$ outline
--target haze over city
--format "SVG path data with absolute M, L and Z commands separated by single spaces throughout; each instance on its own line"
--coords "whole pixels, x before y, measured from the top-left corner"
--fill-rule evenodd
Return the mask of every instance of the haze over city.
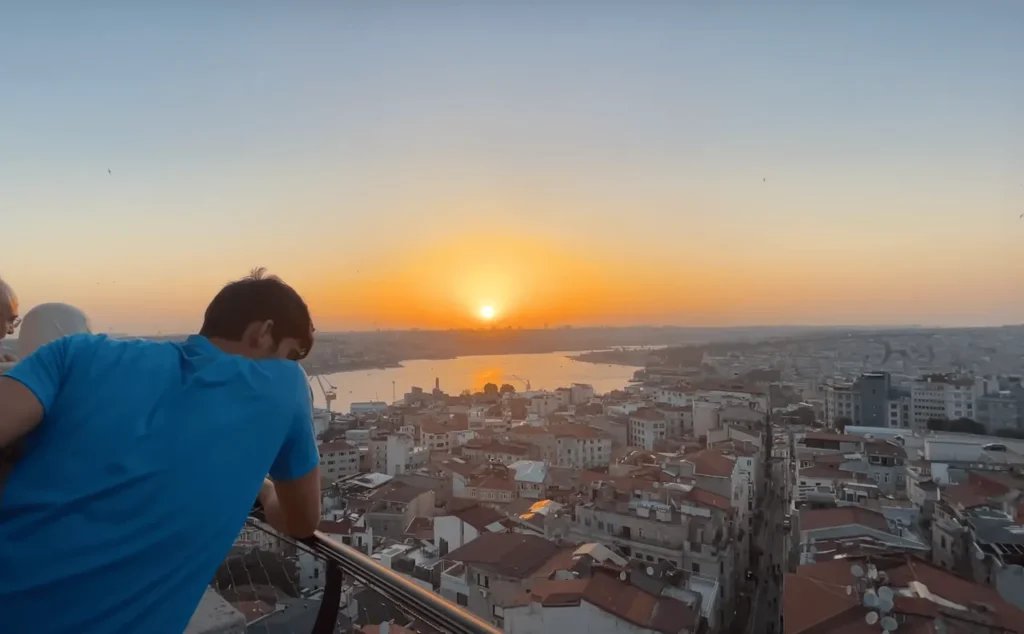
M 111 10 L 8 8 L 0 22 L 0 80 L 8 89 L 0 103 L 0 207 L 4 212 L 3 272 L 27 307 L 46 301 L 67 301 L 87 310 L 99 330 L 135 333 L 194 331 L 217 288 L 257 265 L 266 266 L 305 294 L 320 330 L 585 325 L 895 324 L 982 325 L 1024 322 L 1024 157 L 1023 6 L 1016 3 L 779 4 L 663 3 L 407 3 L 343 3 L 312 8 L 134 7 Z

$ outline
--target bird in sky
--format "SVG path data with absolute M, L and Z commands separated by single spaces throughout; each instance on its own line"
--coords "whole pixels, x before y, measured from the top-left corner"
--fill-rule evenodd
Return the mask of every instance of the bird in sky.
M 108 168 L 108 174 L 112 174 L 112 172 L 110 168 Z

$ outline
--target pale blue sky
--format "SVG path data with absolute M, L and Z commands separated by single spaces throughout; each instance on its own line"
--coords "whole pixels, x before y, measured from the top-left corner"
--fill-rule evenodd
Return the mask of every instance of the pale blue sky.
M 754 323 L 928 322 L 995 323 L 1024 321 L 1023 285 L 1024 187 L 1024 3 L 1017 2 L 649 2 L 338 2 L 269 9 L 270 3 L 178 3 L 174 6 L 91 11 L 67 3 L 0 11 L 0 203 L 5 237 L 0 272 L 16 284 L 26 304 L 65 298 L 87 307 L 101 323 L 124 331 L 193 326 L 216 285 L 255 264 L 265 264 L 318 297 L 329 324 L 339 327 L 418 324 L 415 300 L 401 318 L 366 306 L 353 271 L 419 286 L 420 282 L 382 263 L 415 256 L 423 244 L 462 236 L 465 242 L 492 240 L 505 229 L 555 245 L 588 244 L 591 270 L 626 270 L 642 281 L 652 270 L 713 278 L 737 296 L 696 316 L 687 306 L 701 284 L 650 285 L 665 298 L 636 311 L 635 321 Z M 586 314 L 551 307 L 549 313 L 597 323 L 629 319 Z M 337 296 L 348 293 L 359 309 L 346 310 Z M 819 298 L 795 310 L 793 299 Z

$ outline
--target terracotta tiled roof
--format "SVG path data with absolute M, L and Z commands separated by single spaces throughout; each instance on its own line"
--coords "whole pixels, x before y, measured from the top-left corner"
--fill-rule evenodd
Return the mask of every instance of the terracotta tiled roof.
M 449 553 L 444 559 L 482 567 L 504 576 L 520 579 L 525 578 L 539 568 L 560 550 L 558 546 L 542 537 L 531 535 L 511 533 L 484 533 L 472 541 Z
M 898 444 L 884 441 L 880 442 L 869 442 L 865 443 L 865 453 L 869 455 L 874 455 L 900 457 L 904 458 L 907 456 L 905 448 Z
M 699 613 L 674 598 L 656 596 L 646 592 L 608 571 L 595 569 L 591 577 L 574 579 L 542 579 L 535 581 L 532 588 L 515 602 L 519 606 L 535 602 L 545 607 L 562 607 L 579 605 L 583 600 L 609 614 L 643 629 L 669 634 L 674 634 L 685 629 L 693 629 L 699 621 Z
M 598 430 L 586 425 L 578 424 L 567 424 L 556 426 L 552 428 L 552 432 L 556 438 L 594 439 L 599 439 L 601 435 Z
M 856 474 L 846 471 L 842 471 L 832 466 L 817 464 L 799 470 L 799 477 L 818 479 L 845 480 L 854 481 L 858 479 Z
M 955 508 L 962 509 L 966 509 L 989 504 L 988 496 L 977 487 L 975 487 L 970 484 L 962 484 L 948 486 L 940 490 L 939 494 L 939 498 Z
M 906 588 L 915 581 L 924 585 L 929 593 L 968 608 L 964 610 L 942 607 L 925 597 L 896 597 L 893 613 L 905 617 L 897 632 L 934 632 L 934 620 L 941 610 L 949 632 L 974 631 L 979 628 L 957 628 L 957 621 L 981 621 L 1010 632 L 1024 633 L 1024 613 L 1001 598 L 993 588 L 961 578 L 947 571 L 906 555 L 883 556 L 870 559 L 880 571 L 884 571 L 892 588 Z M 786 634 L 813 634 L 837 632 L 844 634 L 877 634 L 880 628 L 867 626 L 864 619 L 867 613 L 856 594 L 846 595 L 846 589 L 851 583 L 850 567 L 854 563 L 864 564 L 863 560 L 845 558 L 800 566 L 796 572 L 785 576 L 783 605 Z
M 707 506 L 722 510 L 731 510 L 730 499 L 720 495 L 695 486 L 686 494 L 686 499 L 700 506 Z
M 665 420 L 664 415 L 656 410 L 645 408 L 641 408 L 630 414 L 630 418 L 634 418 L 639 420 L 656 421 L 661 421 Z
M 719 451 L 712 449 L 705 449 L 693 453 L 684 455 L 682 459 L 695 465 L 695 473 L 699 475 L 719 477 L 730 477 L 735 467 L 735 459 L 724 455 Z
M 351 533 L 353 524 L 350 520 L 345 519 L 341 521 L 320 520 L 318 529 L 320 532 L 334 535 L 347 535 Z
M 436 434 L 442 434 L 455 431 L 464 431 L 468 430 L 468 421 L 463 421 L 449 420 L 447 421 L 431 421 L 425 422 L 420 425 L 420 429 L 421 433 Z
M 861 609 L 859 600 L 855 597 L 846 595 L 844 586 L 825 584 L 797 573 L 787 573 L 784 580 L 783 613 L 786 634 L 799 634 L 811 631 L 811 628 L 850 611 Z M 849 577 L 849 564 L 846 564 L 846 573 Z
M 809 530 L 817 530 L 848 525 L 861 525 L 888 533 L 889 531 L 888 525 L 883 514 L 873 510 L 852 506 L 823 509 L 808 509 L 800 511 L 799 518 L 799 527 L 800 531 Z
M 433 519 L 428 517 L 416 516 L 406 528 L 404 532 L 406 536 L 427 540 L 433 540 L 434 536 L 433 523 Z
M 480 531 L 492 524 L 499 522 L 506 517 L 495 509 L 475 504 L 450 512 L 450 515 L 458 518 Z
M 529 454 L 529 447 L 521 445 L 504 443 L 494 440 L 477 438 L 467 441 L 462 447 L 464 451 L 478 451 L 486 453 L 499 454 L 506 454 L 519 456 L 523 456 Z
M 343 441 L 334 441 L 322 444 L 318 447 L 321 455 L 329 453 L 341 452 L 345 451 L 356 450 L 357 448 L 347 442 L 342 440 Z

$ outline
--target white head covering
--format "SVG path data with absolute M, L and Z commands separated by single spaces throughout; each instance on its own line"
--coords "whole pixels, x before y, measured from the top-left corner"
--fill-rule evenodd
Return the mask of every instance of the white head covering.
M 24 315 L 18 337 L 18 355 L 23 359 L 36 351 L 39 347 L 65 336 L 91 332 L 91 323 L 85 313 L 79 309 L 70 305 L 62 303 L 48 303 L 35 306 Z

